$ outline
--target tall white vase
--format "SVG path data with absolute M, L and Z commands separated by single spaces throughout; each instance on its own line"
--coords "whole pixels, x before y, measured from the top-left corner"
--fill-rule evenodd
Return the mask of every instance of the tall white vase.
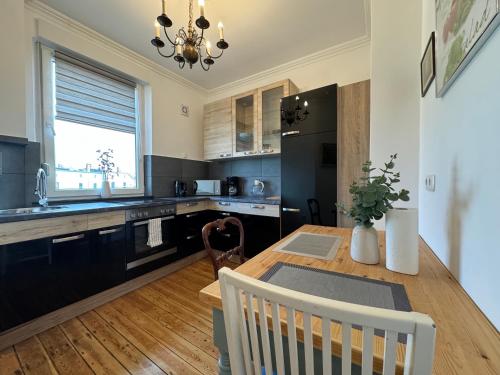
M 400 208 L 390 209 L 386 214 L 386 268 L 390 270 L 406 274 L 416 275 L 419 270 L 418 231 L 418 210 L 413 208 L 408 209 Z
M 109 181 L 105 180 L 102 181 L 101 194 L 101 198 L 111 198 L 112 196 L 111 189 Z
M 357 225 L 353 230 L 351 241 L 351 246 L 350 250 L 352 259 L 355 261 L 366 264 L 379 264 L 379 257 L 378 234 L 375 228 L 373 227 L 368 228 L 362 225 Z

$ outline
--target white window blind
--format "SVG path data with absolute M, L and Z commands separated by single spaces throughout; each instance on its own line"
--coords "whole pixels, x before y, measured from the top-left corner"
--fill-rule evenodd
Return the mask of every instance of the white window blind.
M 136 83 L 112 73 L 86 63 L 57 51 L 55 51 L 55 80 L 56 102 L 56 119 L 110 129 L 132 133 L 136 133 Z

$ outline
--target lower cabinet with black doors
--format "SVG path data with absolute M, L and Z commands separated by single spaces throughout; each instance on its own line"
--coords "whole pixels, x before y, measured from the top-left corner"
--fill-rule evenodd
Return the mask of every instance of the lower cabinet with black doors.
M 61 308 L 122 283 L 125 279 L 125 233 L 123 225 L 110 228 L 82 232 L 0 246 L 0 332 L 4 331 Z
M 202 237 L 202 229 L 205 224 L 210 221 L 206 211 L 199 211 L 178 215 L 177 214 L 176 220 L 179 231 L 179 253 L 182 258 L 200 251 L 204 249 L 204 245 Z

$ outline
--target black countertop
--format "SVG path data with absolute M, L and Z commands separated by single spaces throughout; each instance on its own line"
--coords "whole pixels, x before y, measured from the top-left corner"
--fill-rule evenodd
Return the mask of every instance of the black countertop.
M 151 200 L 142 200 L 142 197 L 132 198 L 126 200 L 87 202 L 72 203 L 66 202 L 62 203 L 56 202 L 52 204 L 61 208 L 45 211 L 18 213 L 14 213 L 13 210 L 0 210 L 0 224 L 5 223 L 67 216 L 83 214 L 124 210 L 150 207 L 164 205 L 170 203 L 180 203 L 207 200 L 261 204 L 280 205 L 280 199 L 262 197 L 246 196 L 237 196 L 233 197 L 225 196 L 191 196 L 187 197 L 164 197 Z

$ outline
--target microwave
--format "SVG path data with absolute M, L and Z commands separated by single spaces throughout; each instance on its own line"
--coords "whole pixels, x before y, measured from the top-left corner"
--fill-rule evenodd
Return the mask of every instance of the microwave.
M 221 181 L 219 180 L 194 180 L 193 185 L 193 193 L 196 195 L 221 195 Z

